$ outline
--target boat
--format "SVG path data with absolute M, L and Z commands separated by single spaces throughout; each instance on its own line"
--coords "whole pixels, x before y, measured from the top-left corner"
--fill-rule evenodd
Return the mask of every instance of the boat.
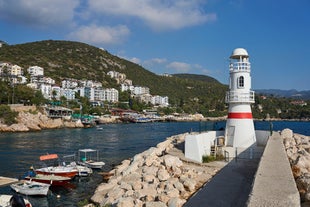
M 74 167 L 71 166 L 61 165 L 58 164 L 57 166 L 50 166 L 37 169 L 35 169 L 35 171 L 37 174 L 50 175 L 54 175 L 66 177 L 73 178 L 78 174 L 78 169 Z M 40 159 L 41 161 L 52 160 L 58 159 L 58 155 L 56 154 L 47 154 L 49 155 L 44 155 L 40 156 Z
M 63 164 L 66 166 L 76 168 L 78 171 L 78 176 L 83 177 L 91 175 L 93 172 L 94 171 L 90 168 L 86 166 L 78 165 L 75 160 L 76 160 L 75 157 L 76 157 L 75 154 L 70 154 L 72 155 L 67 155 L 63 156 L 63 160 L 64 160 Z
M 77 163 L 80 165 L 86 166 L 93 169 L 102 169 L 105 164 L 104 162 L 100 161 L 99 160 L 99 151 L 94 149 L 79 149 L 78 153 L 78 157 L 82 160 Z
M 0 195 L 0 206 L 3 207 L 10 207 L 14 206 L 27 207 L 32 207 L 32 204 L 28 201 L 30 200 L 26 199 L 19 195 Z
M 41 195 L 46 196 L 49 190 L 50 184 L 42 183 L 34 181 L 26 180 L 21 180 L 18 182 L 10 185 L 11 188 L 18 193 L 26 195 Z
M 53 186 L 58 186 L 67 185 L 71 179 L 72 178 L 60 176 L 54 175 L 50 175 L 38 174 L 34 177 L 32 177 L 28 176 L 23 179 L 28 180 L 43 183 L 49 184 Z

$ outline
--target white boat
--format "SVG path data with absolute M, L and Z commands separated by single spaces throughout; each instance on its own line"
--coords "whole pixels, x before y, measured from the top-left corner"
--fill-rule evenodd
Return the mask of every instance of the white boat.
M 78 170 L 76 168 L 67 166 L 58 165 L 56 166 L 50 166 L 37 169 L 35 169 L 35 171 L 37 174 L 50 175 L 54 175 L 66 177 L 73 178 L 78 174 Z M 40 159 L 41 161 L 52 160 L 58 159 L 58 155 L 56 154 L 47 154 L 49 155 L 44 155 L 40 156 Z
M 3 207 L 10 207 L 14 206 L 27 207 L 32 207 L 32 204 L 26 199 L 19 195 L 0 195 L 0 206 Z
M 75 154 L 70 154 L 72 155 L 67 155 L 63 156 L 63 161 L 64 159 L 63 165 L 67 166 L 68 167 L 72 167 L 76 169 L 77 169 L 78 173 L 78 176 L 83 177 L 91 175 L 93 172 L 94 171 L 90 168 L 86 166 L 78 165 L 75 160 L 76 160 L 76 158 Z
M 94 149 L 80 149 L 78 152 L 78 157 L 82 160 L 77 163 L 80 165 L 86 166 L 93 169 L 102 169 L 102 168 L 105 164 L 104 162 L 100 161 L 99 160 L 99 151 Z
M 26 195 L 47 195 L 47 194 L 49 190 L 50 184 L 47 184 L 33 181 L 23 180 L 22 180 L 17 183 L 11 184 L 10 187 L 15 191 L 18 193 Z

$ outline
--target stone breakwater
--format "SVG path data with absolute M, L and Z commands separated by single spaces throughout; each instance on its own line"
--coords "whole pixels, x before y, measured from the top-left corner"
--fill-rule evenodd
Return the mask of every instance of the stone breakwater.
M 302 203 L 310 205 L 310 137 L 308 136 L 293 133 L 293 131 L 289 129 L 284 129 L 281 134 L 288 158 L 290 162 L 292 170 L 300 196 Z
M 21 111 L 16 119 L 17 123 L 9 126 L 4 124 L 0 122 L 0 131 L 3 132 L 20 132 L 35 131 L 39 131 L 43 129 L 48 129 L 65 128 L 63 127 L 72 128 L 78 128 L 83 127 L 83 125 L 80 120 L 76 121 L 73 121 L 59 118 L 55 119 L 51 119 L 46 116 L 46 115 L 39 112 L 35 114 L 29 112 L 25 112 Z
M 160 143 L 156 146 L 136 155 L 131 159 L 125 160 L 119 165 L 112 170 L 109 174 L 113 175 L 107 182 L 99 185 L 91 199 L 95 203 L 101 206 L 109 205 L 121 207 L 163 207 L 167 206 L 172 207 L 176 207 L 183 206 L 187 199 L 200 188 L 220 170 L 223 165 L 212 165 L 193 163 L 186 160 L 180 146 L 184 146 L 184 141 L 187 133 L 170 137 L 165 141 Z M 91 203 L 87 206 L 93 206 Z

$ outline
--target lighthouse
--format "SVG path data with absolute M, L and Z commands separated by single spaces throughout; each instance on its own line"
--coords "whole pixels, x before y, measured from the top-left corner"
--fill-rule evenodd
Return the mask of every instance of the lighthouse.
M 241 48 L 236 48 L 232 53 L 230 57 L 229 70 L 230 75 L 229 82 L 229 90 L 226 94 L 226 102 L 229 105 L 228 114 L 225 131 L 226 146 L 230 147 L 239 148 L 247 148 L 256 143 L 256 139 L 254 126 L 251 108 L 251 104 L 255 102 L 254 99 L 254 91 L 251 91 L 251 75 L 250 77 L 251 66 L 248 53 L 245 49 Z

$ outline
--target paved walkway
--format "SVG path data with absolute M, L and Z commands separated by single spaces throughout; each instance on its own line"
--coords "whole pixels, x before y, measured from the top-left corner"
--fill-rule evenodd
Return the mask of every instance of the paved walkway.
M 250 193 L 252 189 L 252 185 L 254 177 L 258 167 L 260 157 L 263 151 L 263 147 L 258 149 L 260 156 L 254 159 L 241 159 L 233 160 L 224 167 L 211 180 L 185 203 L 184 207 L 241 207 L 246 206 L 247 201 Z

